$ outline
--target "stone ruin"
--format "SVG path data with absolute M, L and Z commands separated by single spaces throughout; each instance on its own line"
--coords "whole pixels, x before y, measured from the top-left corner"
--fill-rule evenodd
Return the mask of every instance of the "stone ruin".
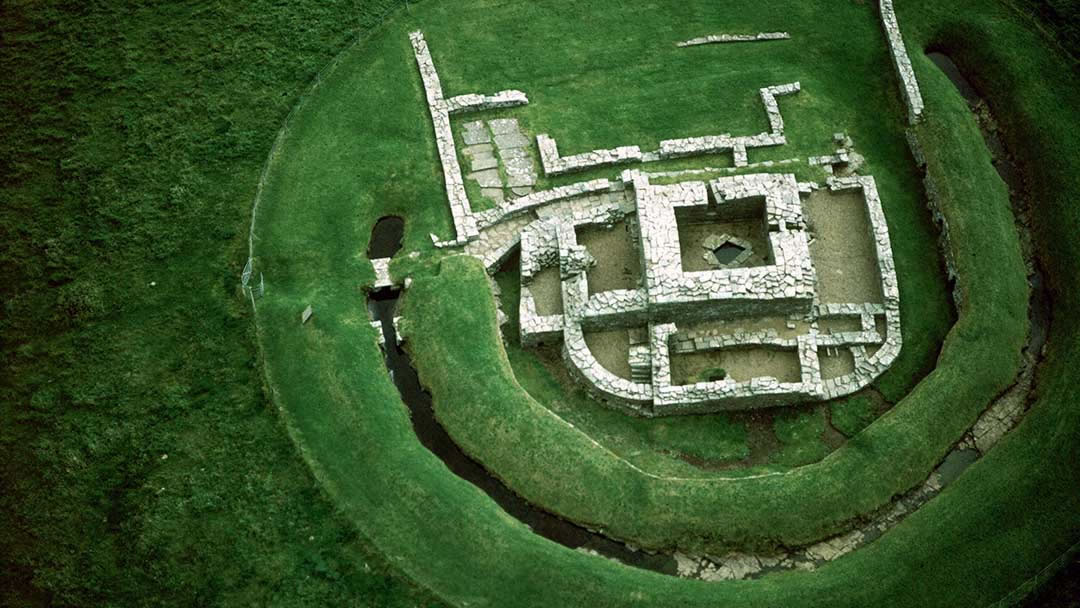
M 735 170 L 748 171 L 773 164 L 749 165 L 748 149 L 787 144 L 778 97 L 799 93 L 799 82 L 759 89 L 769 129 L 757 135 L 724 134 L 663 140 L 657 150 L 645 151 L 635 144 L 563 157 L 550 136 L 537 134 L 535 149 L 515 118 L 464 122 L 461 141 L 472 172 L 464 176 L 450 115 L 529 103 L 521 91 L 445 97 L 427 43 L 419 31 L 410 38 L 424 85 L 456 234 L 452 241 L 431 237 L 437 247 L 458 247 L 481 260 L 492 273 L 520 248 L 519 338 L 524 346 L 561 343 L 566 366 L 598 400 L 637 415 L 650 416 L 760 407 L 834 398 L 854 392 L 876 379 L 897 357 L 901 347 L 899 296 L 888 231 L 874 179 L 857 174 L 850 138 L 838 133 L 836 154 L 809 159 L 828 173 L 824 184 L 800 182 L 790 173 L 758 172 L 661 183 L 680 173 L 650 173 L 640 168 L 626 169 L 616 178 L 600 178 L 538 190 L 537 155 L 545 177 L 622 164 L 646 164 L 679 157 L 730 153 Z M 847 302 L 824 297 L 814 252 L 815 233 L 803 210 L 805 198 L 828 192 L 858 195 L 866 230 L 849 238 L 867 240 L 879 286 L 872 297 Z M 582 234 L 621 225 L 632 267 L 619 287 L 599 287 L 598 263 L 611 264 Z M 495 207 L 475 211 L 465 189 L 465 180 L 474 180 Z M 589 340 L 600 334 L 614 338 L 602 358 Z M 705 365 L 718 360 L 731 369 Z

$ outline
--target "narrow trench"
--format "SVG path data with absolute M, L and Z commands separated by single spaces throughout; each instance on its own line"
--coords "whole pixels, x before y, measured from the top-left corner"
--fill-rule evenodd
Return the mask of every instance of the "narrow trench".
M 372 318 L 380 322 L 385 343 L 385 361 L 392 378 L 411 414 L 412 425 L 421 443 L 442 460 L 452 472 L 485 492 L 509 514 L 531 528 L 533 532 L 569 548 L 598 554 L 631 566 L 671 575 L 677 575 L 677 561 L 672 553 L 651 553 L 634 548 L 561 518 L 528 503 L 461 450 L 434 416 L 431 396 L 421 385 L 407 353 L 398 345 L 392 320 L 400 292 L 391 288 L 369 293 L 368 306 Z M 992 122 L 986 104 L 948 56 L 938 52 L 929 52 L 928 56 L 953 82 L 975 112 L 998 173 L 1010 188 L 1010 197 L 1020 225 L 1026 216 L 1025 189 L 1021 172 L 994 128 L 987 128 L 987 120 Z M 1031 334 L 1025 350 L 1034 366 L 1046 340 L 1051 311 L 1042 273 L 1029 245 L 1025 245 L 1025 257 L 1029 265 Z M 380 220 L 375 226 L 368 258 L 390 257 L 399 250 L 405 222 L 400 218 L 391 217 Z M 971 450 L 953 450 L 938 471 L 945 486 L 957 477 L 980 455 Z M 881 533 L 869 528 L 861 545 L 871 542 Z M 769 567 L 754 577 L 782 568 Z M 1025 238 L 1024 226 L 1019 226 Z
M 1029 303 L 1030 332 L 1029 341 L 1024 348 L 1026 353 L 1040 354 L 1046 341 L 1052 315 L 1051 304 L 1042 269 L 1034 250 L 1030 232 L 1030 196 L 1022 171 L 1002 138 L 988 104 L 975 87 L 963 74 L 957 65 L 946 53 L 932 49 L 927 51 L 927 56 L 946 76 L 964 98 L 975 116 L 985 143 L 991 154 L 993 167 L 1008 188 L 1010 204 L 1013 210 L 1021 240 L 1022 251 L 1028 268 L 1028 278 L 1031 289 Z
M 1027 268 L 1030 291 L 1028 306 L 1029 333 L 1022 351 L 1023 361 L 1015 382 L 991 403 L 991 408 L 1016 388 L 1021 388 L 1026 378 L 1028 392 L 1024 397 L 1024 412 L 1029 408 L 1035 394 L 1033 376 L 1041 360 L 1043 348 L 1046 342 L 1052 317 L 1051 303 L 1043 272 L 1035 251 L 1030 228 L 1030 194 L 1022 171 L 1002 138 L 988 103 L 948 54 L 932 48 L 927 50 L 926 55 L 950 81 L 965 100 L 975 118 L 986 146 L 990 153 L 993 167 L 1008 188 L 1010 205 L 1014 214 L 1016 227 L 1020 238 L 1022 253 Z M 937 469 L 943 486 L 954 480 L 982 455 L 977 449 L 959 447 L 949 452 Z
M 408 354 L 397 343 L 393 319 L 400 291 L 391 287 L 369 293 L 367 302 L 370 317 L 380 323 L 384 340 L 385 362 L 392 379 L 409 411 L 414 430 L 422 445 L 440 458 L 453 473 L 482 490 L 514 518 L 530 527 L 536 534 L 569 548 L 592 552 L 628 565 L 670 575 L 676 575 L 676 563 L 672 554 L 652 553 L 635 549 L 540 509 L 527 502 L 467 455 L 453 440 L 435 417 L 430 394 L 422 386 Z M 380 257 L 391 257 L 400 247 L 403 222 L 382 219 L 374 227 L 369 253 L 378 253 Z

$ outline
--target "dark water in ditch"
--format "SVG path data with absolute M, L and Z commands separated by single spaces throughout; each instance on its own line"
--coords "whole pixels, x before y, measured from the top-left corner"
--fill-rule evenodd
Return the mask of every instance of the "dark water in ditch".
M 369 259 L 390 258 L 400 250 L 404 234 L 405 220 L 398 216 L 384 216 L 378 220 L 372 230 L 372 234 L 366 254 Z
M 413 427 L 422 444 L 442 460 L 452 472 L 484 491 L 509 514 L 528 526 L 537 534 L 567 547 L 587 549 L 629 565 L 667 574 L 676 574 L 676 562 L 670 554 L 652 554 L 638 550 L 555 516 L 528 503 L 462 451 L 435 418 L 430 394 L 423 389 L 407 353 L 397 345 L 392 319 L 400 292 L 393 289 L 383 289 L 369 295 L 368 308 L 373 319 L 380 321 L 385 342 L 385 362 L 404 402 L 410 410 Z M 1032 333 L 1025 349 L 1038 354 L 1045 343 L 1051 316 L 1050 301 L 1038 263 L 1033 263 L 1029 281 L 1032 287 L 1029 306 Z M 1022 212 L 1022 193 L 1026 192 L 1022 174 L 996 130 L 981 128 L 984 139 L 992 155 L 994 167 L 1011 191 L 1010 199 L 1019 216 Z M 369 259 L 391 257 L 400 249 L 404 230 L 404 219 L 391 215 L 380 219 L 374 228 L 368 250 Z M 938 51 L 927 55 L 947 76 L 976 113 L 987 106 L 977 91 L 948 56 Z M 950 483 L 978 458 L 973 450 L 955 450 L 939 467 L 944 484 Z
M 369 294 L 368 307 L 371 317 L 380 322 L 385 342 L 385 362 L 392 378 L 410 412 L 414 430 L 422 444 L 442 460 L 453 473 L 481 489 L 508 513 L 531 528 L 536 534 L 570 548 L 591 550 L 628 565 L 668 574 L 676 574 L 676 564 L 672 555 L 654 554 L 632 549 L 625 545 L 551 514 L 528 503 L 461 450 L 435 418 L 430 394 L 422 387 L 408 355 L 397 343 L 392 321 L 400 292 L 394 289 L 383 289 Z M 379 243 L 379 252 L 393 254 L 400 246 L 403 223 L 390 222 L 384 223 L 380 220 L 373 233 L 372 244 Z

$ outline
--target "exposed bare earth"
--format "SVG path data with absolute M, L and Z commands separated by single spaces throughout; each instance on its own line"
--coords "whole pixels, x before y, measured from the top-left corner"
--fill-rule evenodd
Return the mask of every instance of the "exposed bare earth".
M 677 384 L 687 384 L 701 380 L 700 375 L 707 370 L 718 368 L 724 369 L 728 377 L 737 382 L 746 381 L 756 377 L 771 376 L 782 382 L 798 382 L 800 378 L 800 368 L 797 351 L 793 350 L 782 350 L 759 347 L 697 352 L 689 354 L 672 354 L 671 359 L 672 383 Z
M 553 266 L 541 270 L 534 276 L 530 289 L 536 303 L 537 314 L 544 315 L 562 314 L 563 310 L 561 286 L 559 269 Z
M 881 303 L 883 299 L 873 240 L 862 196 L 852 192 L 834 193 L 819 189 L 804 201 L 803 208 L 814 240 L 810 245 L 811 257 L 817 273 L 819 299 L 824 303 Z
M 584 333 L 585 341 L 593 355 L 602 366 L 613 374 L 627 379 L 631 377 L 629 362 L 629 332 L 625 329 L 618 329 L 609 331 Z
M 615 224 L 610 228 L 599 226 L 586 226 L 577 230 L 577 237 L 579 244 L 584 245 L 596 261 L 596 266 L 586 271 L 586 278 L 590 294 L 608 290 L 631 289 L 637 287 L 640 275 L 640 256 L 634 245 L 629 225 L 625 220 Z

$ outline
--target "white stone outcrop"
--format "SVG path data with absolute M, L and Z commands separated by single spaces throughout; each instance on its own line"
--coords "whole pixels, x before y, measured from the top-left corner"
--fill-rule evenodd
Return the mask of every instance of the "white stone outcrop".
M 717 34 L 694 38 L 676 43 L 677 47 L 686 47 L 717 43 L 747 42 L 781 40 L 790 39 L 790 34 L 786 32 L 764 32 L 753 34 Z

